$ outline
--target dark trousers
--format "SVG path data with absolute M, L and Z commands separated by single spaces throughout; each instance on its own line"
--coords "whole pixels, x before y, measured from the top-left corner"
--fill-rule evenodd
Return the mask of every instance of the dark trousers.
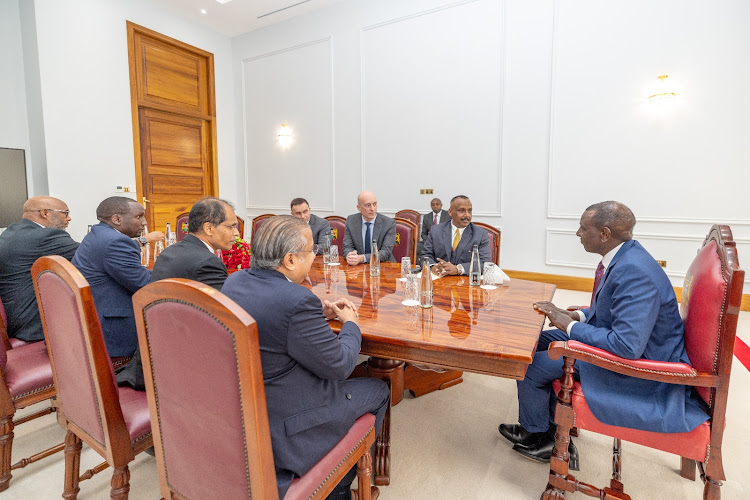
M 565 341 L 569 340 L 567 333 L 558 329 L 542 331 L 539 341 L 537 351 L 524 379 L 517 382 L 519 407 L 519 423 L 526 430 L 530 432 L 546 432 L 554 421 L 554 410 L 556 402 L 556 395 L 553 390 L 553 382 L 562 375 L 563 359 L 553 360 L 548 357 L 547 350 L 549 344 L 554 341 Z

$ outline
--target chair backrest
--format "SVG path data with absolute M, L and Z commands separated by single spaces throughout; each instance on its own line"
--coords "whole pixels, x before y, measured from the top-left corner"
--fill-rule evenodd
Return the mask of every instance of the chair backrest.
M 184 279 L 167 279 L 150 284 L 135 293 L 133 299 L 153 432 L 162 496 L 172 498 L 171 491 L 178 492 L 186 498 L 208 498 L 216 496 L 217 481 L 220 477 L 221 496 L 228 498 L 277 498 L 277 486 L 270 437 L 256 323 L 250 315 L 230 299 L 207 285 Z
M 396 239 L 392 254 L 396 261 L 400 263 L 402 257 L 409 257 L 413 267 L 416 263 L 416 252 L 419 233 L 417 225 L 406 219 L 396 217 L 395 221 L 396 225 Z
M 729 226 L 714 225 L 704 241 L 703 246 L 687 271 L 682 291 L 680 310 L 685 329 L 685 346 L 692 365 L 698 371 L 718 375 L 719 385 L 713 388 L 699 387 L 698 392 L 707 403 L 714 418 L 713 427 L 717 424 L 723 429 L 723 422 L 717 422 L 717 418 L 724 419 L 737 324 L 742 297 L 744 270 L 740 269 L 735 243 Z
M 189 212 L 185 212 L 176 216 L 175 230 L 176 240 L 181 241 L 188 232 L 188 220 Z
M 421 225 L 422 215 L 417 211 L 409 209 L 404 209 L 396 212 L 395 217 L 404 219 L 408 220 L 416 225 L 417 229 L 417 234 L 419 235 Z
M 343 252 L 343 243 L 345 232 L 345 226 L 346 220 L 344 217 L 332 215 L 324 218 L 329 222 L 331 226 L 332 244 L 338 246 L 339 256 L 344 257 Z
M 89 445 L 102 451 L 124 443 L 123 449 L 130 450 L 129 460 L 133 460 L 133 454 L 119 401 L 113 368 L 108 355 L 97 313 L 88 283 L 78 270 L 67 260 L 60 256 L 46 256 L 38 259 L 32 267 L 31 272 L 57 394 L 58 406 L 58 419 L 64 427 L 71 429 Z
M 490 248 L 491 253 L 490 260 L 499 266 L 500 243 L 501 237 L 501 231 L 493 226 L 484 223 L 478 222 L 474 222 L 474 225 L 483 228 L 489 233 Z
M 241 216 L 236 216 L 238 224 L 238 230 L 240 238 L 244 239 L 244 220 Z
M 251 238 L 253 238 L 258 230 L 264 222 L 276 214 L 264 214 L 256 217 L 252 219 L 251 226 Z M 244 232 L 244 222 L 243 224 L 243 234 Z

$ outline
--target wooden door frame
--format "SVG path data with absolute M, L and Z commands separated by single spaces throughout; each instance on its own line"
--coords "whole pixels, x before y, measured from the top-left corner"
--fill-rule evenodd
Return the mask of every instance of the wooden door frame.
M 211 150 L 210 154 L 211 162 L 210 174 L 207 183 L 211 195 L 218 196 L 218 167 L 215 86 L 214 57 L 211 53 L 131 22 L 126 20 L 131 101 L 131 106 L 136 182 L 136 195 L 138 203 L 143 204 L 144 193 L 141 146 L 140 119 L 139 107 L 148 108 L 170 113 L 202 119 L 208 122 L 210 133 Z M 137 81 L 135 45 L 135 33 L 140 33 L 166 43 L 200 55 L 207 58 L 208 114 L 197 113 L 164 104 L 151 102 L 146 105 L 140 105 L 139 101 Z

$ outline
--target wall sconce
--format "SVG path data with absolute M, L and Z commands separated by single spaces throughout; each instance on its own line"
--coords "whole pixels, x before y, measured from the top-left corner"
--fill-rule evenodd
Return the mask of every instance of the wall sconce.
M 667 81 L 669 75 L 663 74 L 657 77 L 660 82 L 656 90 L 657 92 L 652 95 L 648 97 L 649 102 L 658 103 L 672 103 L 676 98 L 676 93 L 672 91 L 673 89 Z
M 291 145 L 292 141 L 292 135 L 291 130 L 288 126 L 286 122 L 284 122 L 278 132 L 277 137 L 277 142 L 283 149 L 287 149 Z

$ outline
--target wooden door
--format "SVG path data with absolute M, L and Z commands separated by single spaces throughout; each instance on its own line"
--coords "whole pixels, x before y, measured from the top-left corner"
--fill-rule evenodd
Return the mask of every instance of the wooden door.
M 129 22 L 127 26 L 130 67 L 131 102 L 133 122 L 137 199 L 145 205 L 149 230 L 164 230 L 168 221 L 174 223 L 177 215 L 188 211 L 194 202 L 203 196 L 218 195 L 216 140 L 216 121 L 214 87 L 213 54 L 204 51 Z

